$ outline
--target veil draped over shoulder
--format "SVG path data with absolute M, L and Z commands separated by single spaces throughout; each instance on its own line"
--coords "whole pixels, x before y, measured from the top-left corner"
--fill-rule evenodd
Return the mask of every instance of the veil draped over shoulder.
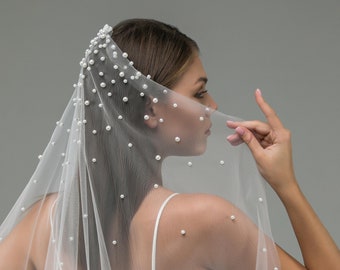
M 106 24 L 91 42 L 82 60 L 78 83 L 74 85 L 74 93 L 57 125 L 36 169 L 26 187 L 0 228 L 0 239 L 2 245 L 27 215 L 34 215 L 30 242 L 38 241 L 36 236 L 42 233 L 39 220 L 48 216 L 49 237 L 40 243 L 48 249 L 43 269 L 143 269 L 132 248 L 139 246 L 138 239 L 131 239 L 131 222 L 146 196 L 151 192 L 163 187 L 177 193 L 201 193 L 222 197 L 230 206 L 225 211 L 224 221 L 238 236 L 230 244 L 233 251 L 240 256 L 230 269 L 245 269 L 243 265 L 249 265 L 247 269 L 268 270 L 279 269 L 275 245 L 272 239 L 263 182 L 249 151 L 245 146 L 231 146 L 225 138 L 234 132 L 226 127 L 226 121 L 236 119 L 214 110 L 157 83 L 151 77 L 136 70 L 127 53 L 122 51 L 111 37 L 112 28 Z M 169 241 L 176 243 L 176 237 L 190 242 L 190 234 L 197 221 L 186 221 L 184 228 L 180 220 L 172 219 L 170 226 L 181 228 L 176 236 L 169 236 Z M 169 251 L 158 246 L 155 260 Z M 152 107 L 159 108 L 156 121 L 153 114 Z M 144 250 L 146 257 L 151 259 L 152 250 Z M 165 265 L 157 264 L 157 269 L 167 269 Z M 44 215 L 45 206 L 48 202 L 48 215 Z M 31 250 L 27 248 L 28 259 Z M 216 250 L 220 248 L 216 242 Z

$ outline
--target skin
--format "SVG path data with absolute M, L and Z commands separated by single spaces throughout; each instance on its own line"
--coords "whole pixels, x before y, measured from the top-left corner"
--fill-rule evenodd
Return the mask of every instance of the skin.
M 164 211 L 160 223 L 156 250 L 165 252 L 157 252 L 157 266 L 163 270 L 178 269 L 215 270 L 224 269 L 248 269 L 254 264 L 256 248 L 256 228 L 242 212 L 235 210 L 229 202 L 216 196 L 199 194 L 179 194 L 171 200 Z M 305 266 L 302 265 L 277 246 L 281 269 L 291 270 L 300 269 L 336 269 L 340 264 L 340 255 L 339 250 L 302 193 L 295 178 L 292 160 L 290 133 L 283 125 L 273 110 L 264 100 L 260 91 L 256 91 L 254 98 L 267 119 L 266 123 L 258 121 L 228 122 L 227 127 L 235 129 L 235 133 L 227 138 L 231 144 L 246 143 L 251 150 L 260 172 L 275 191 L 285 206 L 301 248 Z M 133 218 L 130 229 L 131 249 L 131 258 L 134 258 L 133 269 L 151 269 L 151 260 L 152 236 L 157 213 L 162 203 L 173 192 L 159 186 L 148 194 Z M 30 227 L 34 224 L 36 215 L 40 210 L 36 204 L 11 235 L 0 244 L 0 269 L 22 269 L 30 239 Z M 189 69 L 174 88 L 176 92 L 213 109 L 217 109 L 217 104 L 205 90 L 207 80 L 207 76 L 198 55 Z M 39 233 L 33 236 L 28 269 L 43 269 L 50 232 L 48 220 L 49 211 L 55 199 L 53 195 L 48 197 L 42 206 L 38 223 Z M 164 117 L 165 111 L 156 103 L 150 110 L 150 119 L 145 122 L 150 128 L 154 128 L 159 136 L 166 133 L 159 126 L 159 118 Z M 207 134 L 210 124 L 208 114 L 204 122 L 198 127 L 198 147 L 191 151 L 200 154 L 205 148 Z M 164 142 L 171 146 L 175 133 L 169 137 L 165 137 Z M 228 222 L 231 212 L 237 216 L 237 223 Z M 183 228 L 188 232 L 183 237 L 180 232 Z

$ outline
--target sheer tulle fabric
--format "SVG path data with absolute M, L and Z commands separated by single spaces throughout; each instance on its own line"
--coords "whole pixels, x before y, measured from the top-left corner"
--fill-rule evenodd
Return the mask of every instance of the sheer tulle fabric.
M 106 25 L 91 42 L 82 61 L 79 79 L 69 103 L 57 124 L 50 141 L 41 157 L 37 168 L 26 187 L 0 228 L 0 237 L 3 242 L 16 226 L 35 207 L 42 208 L 49 197 L 53 202 L 49 208 L 50 234 L 45 269 L 144 269 L 139 262 L 140 258 L 130 251 L 139 244 L 130 239 L 130 226 L 132 218 L 149 192 L 161 185 L 177 193 L 206 193 L 224 197 L 232 206 L 227 210 L 225 222 L 237 227 L 242 240 L 246 234 L 248 243 L 252 249 L 250 258 L 240 256 L 244 262 L 248 260 L 249 269 L 279 269 L 275 246 L 272 240 L 263 183 L 251 155 L 245 146 L 232 147 L 225 138 L 234 131 L 226 129 L 226 121 L 235 119 L 198 103 L 158 84 L 135 69 L 127 54 L 121 51 L 110 37 L 111 27 Z M 157 121 L 157 128 L 153 129 L 145 124 L 152 119 L 151 105 L 158 106 L 162 112 Z M 240 246 L 234 243 L 232 249 L 241 251 L 244 243 L 240 241 Z M 32 242 L 38 231 L 37 226 L 32 228 Z M 41 211 L 36 211 L 36 219 L 42 218 Z M 157 256 L 162 256 L 163 250 L 157 248 Z M 188 234 L 195 224 L 185 228 Z M 247 222 L 242 222 L 239 216 L 246 217 Z M 165 266 L 157 264 L 157 269 L 165 269 Z M 244 269 L 235 264 L 232 269 Z M 151 248 L 148 253 L 151 259 Z M 219 246 L 216 242 L 216 251 Z

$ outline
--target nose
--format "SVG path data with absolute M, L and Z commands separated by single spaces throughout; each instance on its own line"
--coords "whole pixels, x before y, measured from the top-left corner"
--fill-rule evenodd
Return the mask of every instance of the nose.
M 208 94 L 207 105 L 208 107 L 214 110 L 217 110 L 218 106 L 214 99 L 212 98 L 210 94 Z

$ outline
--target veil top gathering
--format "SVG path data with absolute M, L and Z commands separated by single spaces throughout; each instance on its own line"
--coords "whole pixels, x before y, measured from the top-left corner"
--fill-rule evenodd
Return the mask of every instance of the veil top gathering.
M 105 25 L 91 42 L 80 64 L 81 68 L 78 81 L 74 86 L 74 92 L 60 120 L 56 122 L 56 127 L 35 171 L 21 195 L 0 228 L 0 242 L 4 242 L 19 223 L 29 214 L 33 207 L 39 210 L 35 212 L 36 225 L 42 217 L 44 203 L 52 196 L 53 202 L 49 210 L 48 221 L 50 232 L 44 269 L 141 269 L 132 249 L 138 240 L 131 240 L 131 222 L 142 203 L 149 193 L 163 187 L 175 193 L 193 193 L 211 194 L 225 199 L 232 207 L 226 210 L 227 216 L 225 220 L 237 228 L 241 235 L 248 230 L 237 217 L 241 212 L 256 228 L 256 235 L 251 237 L 249 245 L 254 248 L 249 269 L 267 270 L 280 269 L 274 243 L 272 239 L 263 182 L 250 153 L 245 146 L 231 146 L 225 138 L 234 132 L 225 127 L 226 121 L 235 119 L 157 83 L 147 74 L 143 74 L 135 68 L 127 53 L 121 50 L 112 38 L 112 27 Z M 178 233 L 178 238 L 190 237 L 190 227 L 186 227 Z M 155 126 L 149 121 L 154 120 L 152 106 L 160 107 Z M 32 226 L 31 241 L 39 232 L 38 226 Z M 167 251 L 159 248 L 156 256 L 163 256 Z M 181 226 L 175 218 L 169 226 Z M 163 265 L 156 264 L 158 269 L 166 269 Z M 31 254 L 28 247 L 27 257 Z M 242 269 L 235 266 L 231 269 Z

